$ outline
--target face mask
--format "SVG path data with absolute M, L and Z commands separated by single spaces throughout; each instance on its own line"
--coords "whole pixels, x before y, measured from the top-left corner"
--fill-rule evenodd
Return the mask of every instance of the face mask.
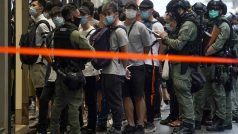
M 82 25 L 86 24 L 88 21 L 88 16 L 82 16 L 81 19 L 81 23 L 80 21 L 81 25 Z
M 213 19 L 219 16 L 219 11 L 217 10 L 210 10 L 209 13 L 209 17 Z
M 49 13 L 44 12 L 43 14 L 45 18 L 49 18 L 49 16 L 50 18 Z
M 30 7 L 29 12 L 30 15 L 34 17 L 37 15 L 37 12 L 35 8 L 34 7 Z
M 76 24 L 74 25 L 79 26 L 80 22 L 81 22 L 81 18 L 74 17 L 74 21 L 71 21 L 71 23 Z
M 165 29 L 169 31 L 170 33 L 172 30 L 172 29 L 170 25 L 171 24 L 165 24 Z
M 132 9 L 126 9 L 126 12 L 125 13 L 127 18 L 130 19 L 134 19 L 136 17 L 137 11 Z
M 141 11 L 141 18 L 144 20 L 148 20 L 150 15 L 148 10 L 146 11 Z
M 114 23 L 115 19 L 116 18 L 112 15 L 110 16 L 106 16 L 104 22 L 105 25 L 108 26 L 112 25 Z
M 64 24 L 64 20 L 63 17 L 57 17 L 59 16 L 53 18 L 53 20 L 54 24 L 58 27 Z

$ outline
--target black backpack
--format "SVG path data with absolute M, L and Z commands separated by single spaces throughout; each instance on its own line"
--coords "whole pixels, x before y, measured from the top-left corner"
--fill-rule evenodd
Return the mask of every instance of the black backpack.
M 40 21 L 35 24 L 32 25 L 34 26 L 31 26 L 27 33 L 21 35 L 21 38 L 19 44 L 21 49 L 22 48 L 38 48 L 38 46 L 36 46 L 36 31 L 39 25 L 43 23 L 48 27 L 49 31 L 51 30 L 51 27 L 48 21 L 44 20 L 42 20 Z M 20 59 L 23 64 L 32 65 L 32 64 L 36 63 L 37 59 L 38 59 L 39 55 L 28 55 L 20 54 Z M 41 46 L 44 45 L 45 42 L 43 41 L 41 45 Z
M 125 30 L 126 32 L 126 28 L 124 26 L 120 25 L 119 26 L 113 27 L 106 27 L 97 29 L 91 36 L 90 39 L 90 44 L 94 47 L 96 51 L 104 51 L 108 52 L 111 51 L 110 44 L 110 39 L 109 41 L 112 31 L 116 30 L 117 28 L 121 28 Z M 112 59 L 104 59 L 99 58 L 95 59 L 91 59 L 93 60 L 91 62 L 94 67 L 94 68 L 98 70 L 103 68 L 107 66 L 111 63 Z

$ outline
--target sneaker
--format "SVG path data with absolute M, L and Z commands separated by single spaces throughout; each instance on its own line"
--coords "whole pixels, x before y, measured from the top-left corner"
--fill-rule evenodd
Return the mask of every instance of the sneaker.
M 130 126 L 129 124 L 125 126 L 123 131 L 122 134 L 134 134 L 136 130 L 136 127 L 132 126 Z
M 160 121 L 160 124 L 163 125 L 167 125 L 172 122 L 175 120 L 173 120 L 168 116 L 166 119 Z
M 156 128 L 154 124 L 149 122 L 145 124 L 144 131 L 146 133 L 152 133 L 156 131 Z
M 144 134 L 145 132 L 144 131 L 144 127 L 141 125 L 137 125 L 135 134 Z
M 29 123 L 29 128 L 31 128 L 32 129 L 37 127 L 38 123 L 38 119 L 34 121 L 30 124 Z
M 165 111 L 170 109 L 170 105 L 163 104 L 161 108 L 161 111 Z
M 113 127 L 112 127 L 108 130 L 107 134 L 122 134 L 121 130 L 119 130 Z
M 105 126 L 97 126 L 96 128 L 96 132 L 106 132 L 107 131 L 107 127 Z
M 34 120 L 38 118 L 39 116 L 39 111 L 36 111 L 36 112 L 30 115 L 29 116 L 29 120 Z
M 161 120 L 161 114 L 156 114 L 154 117 L 154 121 L 158 121 Z

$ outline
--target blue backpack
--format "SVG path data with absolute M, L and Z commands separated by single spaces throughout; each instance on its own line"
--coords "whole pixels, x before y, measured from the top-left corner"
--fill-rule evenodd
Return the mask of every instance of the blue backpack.
M 106 27 L 97 29 L 91 36 L 89 40 L 91 44 L 95 49 L 96 51 L 100 51 L 107 52 L 111 51 L 110 42 L 110 37 L 112 32 L 118 28 L 121 28 L 125 30 L 126 32 L 126 28 L 124 26 L 120 25 L 119 26 L 113 27 Z M 102 69 L 106 67 L 111 63 L 112 59 L 108 59 L 96 58 L 94 60 L 93 58 L 91 62 L 95 69 L 100 70 L 98 69 Z

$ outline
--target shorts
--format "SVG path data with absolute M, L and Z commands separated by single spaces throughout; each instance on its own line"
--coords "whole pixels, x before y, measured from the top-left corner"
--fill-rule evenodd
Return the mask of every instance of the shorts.
M 47 67 L 46 65 L 42 63 L 37 63 L 39 64 L 34 64 L 30 66 L 30 77 L 32 80 L 33 86 L 35 89 L 39 88 L 43 88 L 45 84 L 46 69 Z
M 145 77 L 145 66 L 143 65 L 139 66 L 132 66 L 128 68 L 131 73 L 131 78 L 130 80 L 126 80 L 125 83 L 124 87 L 123 88 L 123 98 L 128 97 L 140 97 L 144 96 L 145 92 L 144 94 Z

